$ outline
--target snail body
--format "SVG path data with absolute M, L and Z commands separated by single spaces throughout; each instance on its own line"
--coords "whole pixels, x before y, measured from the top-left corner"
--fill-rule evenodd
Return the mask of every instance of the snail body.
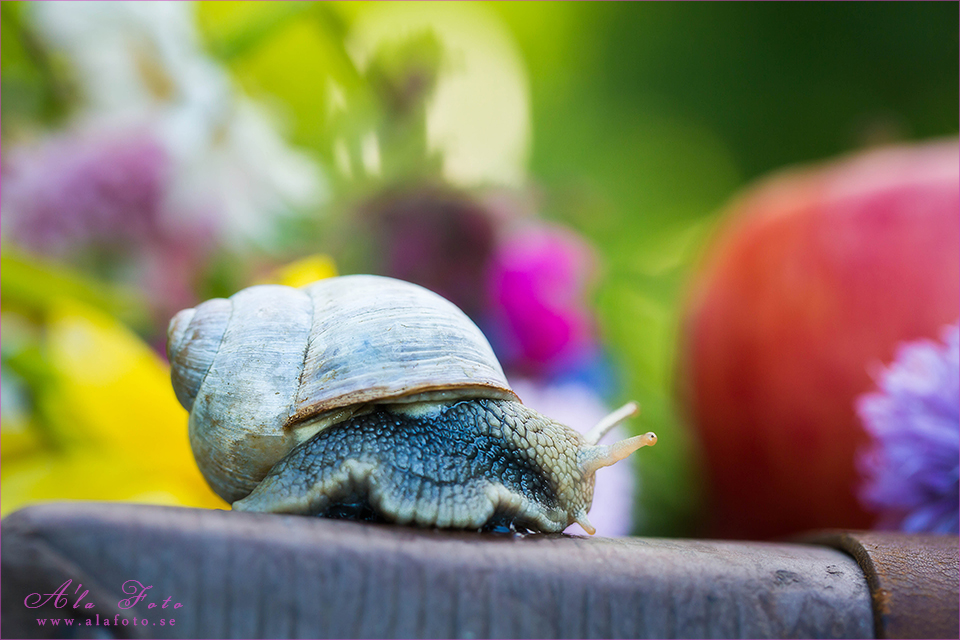
M 368 513 L 380 519 L 403 524 L 474 529 L 510 523 L 537 531 L 561 531 L 574 521 L 593 533 L 586 515 L 592 501 L 595 471 L 656 440 L 651 433 L 604 447 L 595 442 L 630 411 L 616 413 L 586 436 L 528 408 L 515 397 L 484 335 L 455 305 L 417 285 L 379 276 L 345 276 L 316 282 L 301 289 L 265 284 L 240 291 L 229 299 L 214 299 L 178 313 L 169 324 L 168 343 L 172 382 L 179 401 L 189 412 L 189 437 L 198 466 L 211 487 L 237 510 L 337 516 Z

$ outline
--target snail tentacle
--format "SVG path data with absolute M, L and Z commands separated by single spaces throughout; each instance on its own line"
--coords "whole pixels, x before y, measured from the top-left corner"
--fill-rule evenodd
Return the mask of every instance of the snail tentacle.
M 596 533 L 596 529 L 589 520 L 585 509 L 582 509 L 574 514 L 574 521 L 590 535 L 594 535 Z
M 589 444 L 594 445 L 598 443 L 610 430 L 628 418 L 639 414 L 639 405 L 635 402 L 631 401 L 606 416 L 602 419 L 589 431 L 584 436 L 585 441 Z
M 589 446 L 582 449 L 580 455 L 580 465 L 585 475 L 593 474 L 599 469 L 613 464 L 624 459 L 639 448 L 656 444 L 657 436 L 652 432 L 622 440 L 610 445 L 603 445 Z

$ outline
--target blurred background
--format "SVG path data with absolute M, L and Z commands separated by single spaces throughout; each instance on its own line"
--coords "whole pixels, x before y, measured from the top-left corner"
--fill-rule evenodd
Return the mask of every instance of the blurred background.
M 874 515 L 754 523 L 743 513 L 717 528 L 717 505 L 745 504 L 754 512 L 774 511 L 747 496 L 757 481 L 721 483 L 722 462 L 705 427 L 693 372 L 705 370 L 687 332 L 701 313 L 691 297 L 711 246 L 754 184 L 772 172 L 846 156 L 946 139 L 946 159 L 916 175 L 937 177 L 955 196 L 958 112 L 958 6 L 954 3 L 345 3 L 336 2 L 2 3 L 2 409 L 2 513 L 33 502 L 56 499 L 121 500 L 225 508 L 195 469 L 186 436 L 186 414 L 173 397 L 164 352 L 166 324 L 177 310 L 263 281 L 297 285 L 334 274 L 379 273 L 418 282 L 453 300 L 484 329 L 524 402 L 582 429 L 625 400 L 639 400 L 643 412 L 624 429 L 659 434 L 659 444 L 600 474 L 593 519 L 601 534 L 773 536 L 816 526 L 870 526 Z M 881 349 L 857 361 L 856 396 L 882 380 L 902 341 L 920 338 L 951 375 L 957 343 L 941 328 L 957 321 L 957 206 L 945 195 L 945 259 L 929 269 L 947 274 L 935 315 L 921 329 L 887 332 Z M 932 482 L 956 496 L 956 395 L 942 402 L 950 463 Z M 849 472 L 837 492 L 854 496 L 852 450 L 867 446 L 867 433 L 858 421 L 842 455 Z M 761 436 L 732 430 L 729 439 L 759 460 Z M 782 445 L 797 460 L 812 435 L 802 432 Z M 798 499 L 786 489 L 774 501 L 799 514 Z M 843 408 L 854 421 L 855 403 L 845 396 Z M 914 268 L 908 254 L 892 271 Z M 878 188 L 911 171 L 897 169 Z

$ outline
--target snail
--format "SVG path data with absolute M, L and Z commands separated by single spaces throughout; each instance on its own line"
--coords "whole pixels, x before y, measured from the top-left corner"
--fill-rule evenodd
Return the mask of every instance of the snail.
M 652 432 L 608 445 L 596 444 L 607 431 L 637 410 L 632 403 L 610 415 L 585 435 L 525 407 L 511 389 L 482 331 L 452 303 L 420 286 L 381 276 L 353 275 L 320 280 L 302 288 L 260 284 L 179 312 L 170 322 L 167 347 L 175 396 L 189 412 L 188 433 L 198 467 L 213 490 L 239 511 L 370 518 L 425 527 L 483 529 L 510 526 L 545 532 L 559 532 L 575 521 L 593 535 L 587 514 L 592 502 L 596 470 L 621 460 L 638 448 L 657 442 Z

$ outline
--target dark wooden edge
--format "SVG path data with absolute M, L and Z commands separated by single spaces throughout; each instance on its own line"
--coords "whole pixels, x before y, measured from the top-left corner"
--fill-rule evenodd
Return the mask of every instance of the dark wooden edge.
M 949 536 L 863 531 L 827 531 L 803 536 L 800 541 L 830 546 L 850 554 L 860 565 L 870 588 L 877 638 L 960 638 L 960 537 Z

